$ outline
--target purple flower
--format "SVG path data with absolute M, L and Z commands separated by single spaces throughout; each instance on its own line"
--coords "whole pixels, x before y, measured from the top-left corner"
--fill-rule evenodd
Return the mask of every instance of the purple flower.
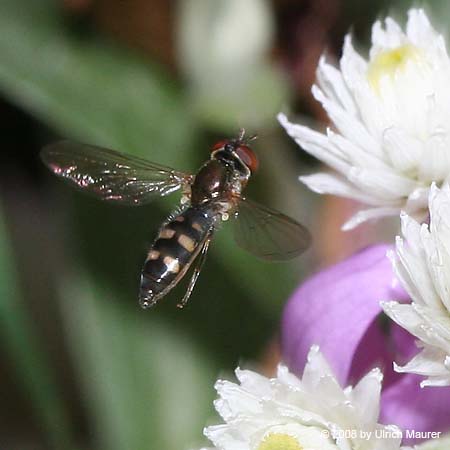
M 353 383 L 374 367 L 380 367 L 384 373 L 384 380 L 381 407 L 381 419 L 383 423 L 394 423 L 404 430 L 425 431 L 446 431 L 450 429 L 450 388 L 421 389 L 419 385 L 422 376 L 394 373 L 392 362 L 402 363 L 418 352 L 414 337 L 382 315 L 381 300 L 407 301 L 408 297 L 395 278 L 390 261 L 386 256 L 388 246 L 378 245 L 367 248 L 344 261 L 315 275 L 300 286 L 290 299 L 284 311 L 282 322 L 282 344 L 283 358 L 292 371 L 301 374 L 305 365 L 307 353 L 312 345 L 317 344 L 335 372 L 340 383 L 346 385 Z M 414 441 L 407 438 L 405 442 Z

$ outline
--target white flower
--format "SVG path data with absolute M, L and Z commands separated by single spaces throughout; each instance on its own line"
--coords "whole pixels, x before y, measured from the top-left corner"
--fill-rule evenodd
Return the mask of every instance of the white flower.
M 209 0 L 185 0 L 179 4 L 179 22 L 178 33 L 179 59 L 186 75 L 197 84 L 212 83 L 211 76 L 220 76 L 224 71 L 228 77 L 235 72 L 237 67 L 250 71 L 253 66 L 266 56 L 272 42 L 273 28 L 269 6 L 262 0 L 248 0 L 244 2 L 237 0 L 221 0 L 213 2 Z M 228 82 L 236 82 L 236 77 Z
M 393 19 L 387 17 L 384 28 L 379 21 L 372 27 L 372 45 L 368 62 L 353 49 L 350 35 L 346 36 L 339 70 L 331 65 L 322 57 L 317 71 L 318 85 L 312 88 L 313 95 L 322 104 L 334 126 L 335 131 L 328 129 L 326 135 L 289 122 L 284 114 L 279 114 L 279 120 L 291 137 L 306 151 L 334 169 L 334 174 L 319 173 L 299 178 L 313 191 L 352 198 L 371 207 L 361 211 L 344 225 L 343 229 L 350 229 L 371 218 L 397 214 L 402 210 L 420 217 L 425 208 L 430 184 L 433 180 L 440 185 L 450 178 L 450 64 L 443 37 L 435 32 L 422 10 L 412 9 L 409 13 L 405 33 Z
M 219 380 L 215 386 L 220 398 L 215 402 L 215 406 L 225 423 L 205 428 L 204 433 L 213 443 L 216 448 L 222 450 L 384 450 L 399 449 L 401 433 L 397 427 L 377 424 L 382 376 L 378 369 L 371 370 L 355 387 L 341 388 L 330 368 L 317 347 L 313 346 L 309 353 L 302 379 L 298 378 L 280 364 L 276 378 L 270 379 L 251 371 L 236 369 L 236 375 L 240 384 Z
M 287 94 L 283 77 L 279 72 L 268 60 L 268 56 L 273 46 L 274 32 L 274 21 L 270 3 L 266 0 L 184 0 L 176 2 L 177 31 L 176 35 L 177 59 L 183 76 L 186 80 L 186 99 L 189 104 L 190 113 L 214 129 L 228 128 L 234 130 L 242 124 L 249 128 L 260 128 L 266 123 L 272 122 L 274 115 Z
M 433 183 L 429 197 L 430 225 L 424 224 L 420 225 L 404 213 L 401 217 L 403 235 L 408 242 L 405 246 L 401 237 L 397 237 L 396 246 L 397 259 L 391 255 L 396 273 L 412 300 L 412 304 L 400 304 L 396 302 L 382 302 L 382 307 L 388 316 L 419 339 L 418 344 L 422 351 L 403 367 L 394 365 L 396 371 L 414 373 L 426 376 L 426 380 L 422 381 L 421 386 L 450 386 L 450 188 L 446 183 L 440 191 Z

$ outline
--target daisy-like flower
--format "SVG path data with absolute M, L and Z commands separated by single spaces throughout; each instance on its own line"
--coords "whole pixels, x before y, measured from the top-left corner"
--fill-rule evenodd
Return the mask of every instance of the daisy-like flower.
M 237 369 L 236 374 L 239 384 L 220 380 L 215 384 L 220 398 L 214 404 L 225 423 L 207 427 L 204 432 L 218 450 L 226 450 L 391 450 L 400 448 L 401 432 L 397 427 L 378 424 L 379 404 L 382 376 L 378 369 L 374 369 L 361 379 L 355 387 L 341 388 L 334 375 L 317 346 L 313 346 L 309 353 L 301 380 L 292 374 L 283 366 L 279 365 L 277 377 L 272 380 L 251 371 Z
M 387 315 L 397 323 L 419 339 L 418 345 L 422 350 L 410 362 L 401 367 L 395 364 L 394 369 L 399 372 L 408 372 L 426 376 L 425 380 L 421 382 L 421 386 L 450 386 L 450 187 L 446 183 L 440 191 L 433 183 L 429 197 L 430 225 L 420 224 L 405 214 L 401 215 L 402 233 L 408 244 L 404 244 L 402 237 L 397 237 L 396 246 L 397 259 L 392 255 L 393 265 L 399 279 L 413 301 L 407 305 L 396 302 L 383 302 L 382 306 Z
M 410 297 L 401 286 L 386 255 L 387 250 L 391 250 L 391 246 L 377 245 L 366 248 L 341 262 L 320 271 L 301 284 L 288 301 L 284 309 L 281 327 L 282 355 L 290 370 L 296 374 L 302 374 L 311 345 L 318 344 L 341 385 L 353 384 L 374 367 L 380 367 L 384 376 L 380 407 L 380 422 L 385 423 L 395 423 L 403 432 L 403 444 L 416 444 L 422 440 L 420 436 L 408 434 L 408 429 L 421 433 L 450 431 L 450 389 L 446 387 L 436 387 L 432 389 L 421 389 L 419 383 L 423 378 L 415 374 L 394 372 L 391 361 L 404 363 L 417 354 L 416 338 L 403 328 L 395 323 L 386 324 L 386 320 L 380 320 L 383 310 L 380 304 L 380 299 L 396 299 L 404 302 L 410 301 Z
M 433 181 L 440 185 L 450 178 L 450 62 L 443 37 L 432 28 L 423 10 L 411 9 L 409 13 L 405 32 L 392 18 L 385 19 L 385 26 L 376 21 L 372 29 L 372 45 L 368 62 L 354 50 L 350 35 L 346 36 L 339 70 L 331 65 L 322 56 L 317 73 L 318 84 L 312 87 L 313 96 L 322 104 L 334 126 L 323 134 L 301 125 L 290 123 L 284 114 L 279 114 L 279 120 L 291 137 L 305 150 L 333 169 L 334 173 L 320 173 L 299 177 L 312 191 L 352 198 L 371 207 L 357 213 L 342 228 L 351 229 L 367 219 L 397 214 L 402 210 L 419 218 L 425 210 L 429 188 Z

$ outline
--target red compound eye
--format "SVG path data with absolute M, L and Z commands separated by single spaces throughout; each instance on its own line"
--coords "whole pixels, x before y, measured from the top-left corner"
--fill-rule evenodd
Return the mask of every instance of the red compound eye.
M 213 152 L 217 150 L 220 150 L 221 148 L 225 147 L 225 145 L 229 143 L 229 140 L 221 140 L 214 144 L 211 148 L 211 152 Z
M 250 147 L 244 145 L 240 145 L 235 149 L 236 153 L 245 165 L 249 168 L 252 173 L 254 173 L 258 170 L 259 164 L 259 162 L 255 154 L 250 148 Z

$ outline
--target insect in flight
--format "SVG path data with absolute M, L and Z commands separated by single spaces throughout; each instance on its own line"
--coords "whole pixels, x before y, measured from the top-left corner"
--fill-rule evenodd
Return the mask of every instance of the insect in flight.
M 184 173 L 140 158 L 99 147 L 66 141 L 57 142 L 43 148 L 41 155 L 43 161 L 51 171 L 75 187 L 100 199 L 114 203 L 135 206 L 144 205 L 161 196 L 165 196 L 181 189 L 182 195 L 180 206 L 163 224 L 148 254 L 142 270 L 139 297 L 140 304 L 144 309 L 153 306 L 177 284 L 195 261 L 195 266 L 185 294 L 178 306 L 182 307 L 187 303 L 202 268 L 212 238 L 220 223 L 232 219 L 235 239 L 241 247 L 264 260 L 281 261 L 296 257 L 309 246 L 311 238 L 307 229 L 292 219 L 276 211 L 246 198 L 241 194 L 251 176 L 258 168 L 257 157 L 248 145 L 251 138 L 245 139 L 243 128 L 237 138 L 217 142 L 211 149 L 210 159 L 204 163 L 195 175 Z

